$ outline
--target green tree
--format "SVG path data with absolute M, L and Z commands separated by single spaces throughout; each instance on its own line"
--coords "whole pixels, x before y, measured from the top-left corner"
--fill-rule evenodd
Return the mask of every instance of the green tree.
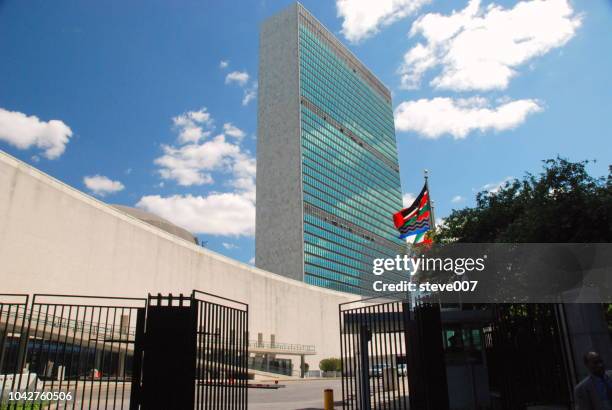
M 567 243 L 612 242 L 612 165 L 607 177 L 591 177 L 585 168 L 591 161 L 571 162 L 563 158 L 544 160 L 543 171 L 537 175 L 528 173 L 521 179 L 515 179 L 506 183 L 495 193 L 483 191 L 477 194 L 475 207 L 453 210 L 443 226 L 435 234 L 435 241 L 441 243 L 455 242 L 478 243 Z
M 319 364 L 319 367 L 321 371 L 341 371 L 341 360 L 338 358 L 328 358 L 321 360 Z

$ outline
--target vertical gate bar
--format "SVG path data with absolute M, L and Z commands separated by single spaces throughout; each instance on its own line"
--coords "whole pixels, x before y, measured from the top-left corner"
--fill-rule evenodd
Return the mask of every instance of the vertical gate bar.
M 224 352 L 223 359 L 224 371 L 223 388 L 224 392 L 223 396 L 224 400 L 224 407 L 227 408 L 229 403 L 229 394 L 230 392 L 228 388 L 229 361 L 228 354 L 229 326 L 230 316 L 231 310 L 227 307 L 224 308 L 225 314 L 225 319 L 223 324 L 224 330 L 223 332 L 225 341 L 223 342 Z
M 237 387 L 236 383 L 237 367 L 237 358 L 236 331 L 236 326 L 238 318 L 238 309 L 232 309 L 232 317 L 230 331 L 231 346 L 230 344 L 231 354 L 230 356 L 231 360 L 231 404 L 230 408 L 237 409 Z
M 207 341 L 207 370 L 206 397 L 205 409 L 212 409 L 212 405 L 214 402 L 214 370 L 215 348 L 215 338 L 214 321 L 215 307 L 208 302 L 206 302 L 207 310 L 207 333 L 206 337 Z
M 243 340 L 244 346 L 244 366 L 245 374 L 248 373 L 249 346 L 249 307 L 247 304 L 246 308 L 246 312 L 244 316 L 244 319 L 246 323 L 244 329 L 244 342 Z M 249 404 L 249 396 L 248 375 L 246 380 L 245 378 L 244 395 L 244 403 L 242 409 L 246 410 Z
M 394 347 L 395 351 L 395 369 L 397 376 L 396 381 L 396 385 L 397 409 L 403 410 L 403 397 L 402 393 L 403 387 L 403 381 L 406 380 L 402 378 L 400 374 L 400 369 L 399 362 L 403 354 L 401 348 L 401 344 L 398 340 L 399 332 L 399 328 L 397 323 L 399 302 L 394 302 L 391 306 L 392 311 L 390 320 L 391 326 L 393 330 L 392 335 L 392 343 Z M 403 369 L 403 365 L 400 367 Z
M 205 380 L 204 401 L 202 409 L 207 408 L 210 401 L 210 373 L 211 366 L 210 337 L 211 309 L 209 304 L 205 302 L 202 302 L 206 312 L 205 317 L 204 351 L 205 359 Z
M 134 342 L 134 351 L 132 367 L 132 377 L 133 379 L 131 385 L 129 410 L 138 410 L 142 401 L 142 394 L 141 390 L 142 378 L 142 367 L 144 335 L 147 305 L 149 300 L 147 300 L 147 304 L 145 307 L 136 309 L 136 326 Z
M 352 316 L 351 325 L 351 338 L 350 342 L 352 347 L 352 363 L 351 367 L 353 372 L 350 395 L 351 399 L 351 409 L 355 409 L 360 399 L 357 396 L 359 389 L 358 390 L 359 377 L 358 360 L 357 356 L 358 352 L 358 337 L 360 330 L 359 330 L 361 326 L 359 314 L 359 309 L 353 309 L 346 312 Z
M 73 343 L 72 352 L 69 358 L 70 366 L 65 366 L 65 375 L 68 375 L 67 379 L 69 380 L 67 389 L 70 390 L 70 380 L 72 379 L 71 374 L 74 373 L 76 374 L 75 380 L 73 399 L 78 396 L 79 388 L 78 380 L 79 380 L 82 351 L 82 347 L 85 325 L 85 320 L 87 312 L 87 306 L 82 306 L 78 306 L 73 335 Z M 76 345 L 76 339 L 79 329 L 79 323 L 80 325 L 81 336 L 78 338 L 79 342 L 76 359 L 76 372 L 74 372 L 75 353 Z M 79 322 L 80 310 L 81 307 L 83 308 L 83 320 Z M 70 403 L 66 400 L 64 400 L 64 409 L 67 410 Z
M 382 366 L 383 353 L 380 338 L 381 332 L 375 329 L 374 317 L 377 315 L 378 306 L 371 306 L 373 305 L 367 307 L 366 320 L 368 324 L 367 326 L 370 330 L 371 334 L 371 341 L 369 345 L 373 355 L 369 357 L 375 357 L 375 366 L 380 367 Z M 378 408 L 379 400 L 384 397 L 384 390 L 382 387 L 382 372 L 380 378 L 376 374 L 373 381 L 376 386 L 376 392 L 373 396 L 375 405 Z M 383 393 L 381 395 L 381 388 Z
M 345 349 L 345 361 L 346 367 L 345 378 L 343 381 L 343 397 L 342 410 L 350 410 L 350 379 L 351 375 L 348 370 L 351 369 L 351 365 L 350 338 L 350 330 L 347 329 L 347 311 L 342 309 L 342 306 L 339 306 L 339 315 L 341 319 L 343 334 L 343 342 Z
M 3 331 L 0 335 L 0 373 L 1 375 L 4 365 L 5 361 L 6 347 L 9 331 L 11 312 L 13 304 L 7 304 L 0 302 L 0 320 L 6 313 L 6 326 Z M 3 378 L 2 385 L 0 391 L 0 403 L 2 403 L 4 391 L 4 385 L 7 378 Z M 15 305 L 17 311 L 14 317 L 18 317 L 18 306 L 20 305 Z M 15 334 L 15 325 L 12 326 L 13 334 Z M 4 310 L 6 305 L 9 309 Z M 6 374 L 10 374 L 9 373 L 8 369 Z M 21 330 L 19 333 L 21 334 Z
M 53 369 L 57 367 L 60 360 L 63 365 L 63 357 L 65 354 L 65 349 L 67 338 L 67 331 L 63 343 L 61 342 L 62 336 L 62 330 L 64 327 L 64 319 L 65 305 L 60 305 L 60 312 L 59 323 L 57 327 L 57 331 L 55 353 L 53 360 L 53 366 L 51 376 L 53 376 Z M 53 315 L 53 323 L 50 331 L 48 347 L 48 351 L 50 354 L 50 350 L 53 345 L 53 332 L 55 328 L 55 319 L 57 312 L 56 310 L 57 306 L 54 306 Z M 48 319 L 47 312 L 42 326 L 42 331 L 41 350 L 44 343 Z M 53 392 L 55 382 L 54 378 L 52 378 L 50 388 Z M 62 347 L 61 360 L 60 357 L 60 345 Z M 39 360 L 42 359 L 42 354 L 39 355 Z M 48 362 L 44 364 L 45 370 Z M 42 384 L 46 385 L 46 381 Z M 60 384 L 60 390 L 61 388 L 61 382 Z
M 227 328 L 227 321 L 228 311 L 227 307 L 223 306 L 221 308 L 221 313 L 222 317 L 221 322 L 221 332 L 222 336 L 221 351 L 221 374 L 223 375 L 221 379 L 220 389 L 221 393 L 221 401 L 220 405 L 221 409 L 225 410 L 227 403 L 227 389 L 226 385 L 227 381 L 227 352 L 226 350 L 227 336 L 226 332 Z
M 235 350 L 236 360 L 235 364 L 236 368 L 236 381 L 235 379 L 236 387 L 236 407 L 238 410 L 241 406 L 241 396 L 240 394 L 242 389 L 241 378 L 242 380 L 241 352 L 241 348 L 240 337 L 242 329 L 242 316 L 243 314 L 241 309 L 237 309 L 236 313 L 235 334 Z
M 241 401 L 240 409 L 246 409 L 248 404 L 247 402 L 248 396 L 248 348 L 249 344 L 248 337 L 249 339 L 248 326 L 248 306 L 246 312 L 242 312 L 241 316 L 240 339 L 241 343 L 240 347 L 241 353 Z
M 401 384 L 402 390 L 402 410 L 408 410 L 408 404 L 407 400 L 408 394 L 407 390 L 408 382 L 408 353 L 406 349 L 406 343 L 403 339 L 405 334 L 403 330 L 404 329 L 403 316 L 405 314 L 403 310 L 404 304 L 403 302 L 398 302 L 396 306 L 397 311 L 396 316 L 396 325 L 398 330 L 396 333 L 396 338 L 398 341 L 398 347 L 402 353 L 404 359 L 403 368 L 404 373 L 404 377 Z
M 387 303 L 383 304 L 379 304 L 376 309 L 380 311 L 380 326 L 381 328 L 380 333 L 383 343 L 381 347 L 383 352 L 384 361 L 385 369 L 389 369 L 391 367 L 389 364 L 389 358 L 391 351 L 387 338 L 388 333 L 386 316 L 386 309 L 388 305 Z M 385 386 L 384 377 L 382 381 L 383 387 L 382 397 L 387 397 L 387 407 L 389 407 L 389 403 L 391 403 L 391 393 L 389 390 L 389 386 Z M 391 374 L 393 374 L 393 369 L 391 369 Z M 381 404 L 385 401 L 382 399 Z M 390 381 L 393 383 L 393 380 Z
M 230 402 L 229 392 L 228 385 L 228 374 L 229 370 L 228 361 L 228 342 L 229 338 L 228 331 L 228 325 L 229 325 L 231 310 L 225 306 L 222 308 L 224 312 L 223 329 L 224 340 L 222 344 L 223 348 L 223 363 L 222 361 L 224 375 L 222 387 L 223 395 L 222 408 L 227 409 Z
M 116 316 L 116 308 L 109 307 L 108 310 L 109 315 L 112 308 L 113 310 L 111 330 L 110 348 L 109 357 L 109 375 L 106 381 L 106 392 L 104 406 L 104 410 L 108 410 L 109 396 L 111 380 L 111 376 L 113 371 L 113 359 L 114 351 L 113 353 L 114 341 L 115 322 Z M 102 386 L 102 380 L 100 380 L 100 387 Z
M 213 409 L 216 398 L 216 378 L 215 374 L 216 370 L 216 365 L 217 353 L 216 346 L 217 342 L 216 327 L 216 319 L 217 309 L 215 305 L 211 303 L 208 303 L 210 313 L 209 314 L 210 318 L 209 323 L 209 332 L 208 336 L 210 349 L 209 350 L 209 375 L 208 392 L 209 398 L 206 406 Z
M 362 308 L 354 309 L 355 325 L 355 331 L 353 339 L 354 349 L 354 359 L 355 367 L 354 365 L 355 372 L 354 391 L 355 403 L 354 407 L 359 408 L 361 404 L 361 397 L 359 396 L 361 392 L 360 386 L 361 382 L 361 374 L 362 370 L 359 362 L 360 358 L 359 356 L 361 351 L 360 343 L 360 337 L 363 318 L 362 313 Z
M 239 342 L 241 315 L 242 317 L 242 311 L 239 309 L 235 309 L 235 320 L 233 326 L 233 340 L 234 348 L 233 346 L 234 354 L 233 352 L 234 364 L 233 388 L 234 394 L 233 409 L 238 409 L 241 407 L 240 394 L 242 387 L 240 382 L 242 371 L 240 364 L 241 359 L 240 356 L 240 346 Z
M 99 340 L 101 319 L 102 317 L 102 307 L 97 307 L 98 316 L 97 319 L 96 334 L 96 338 L 94 342 L 94 366 L 92 370 L 91 383 L 90 387 L 89 408 L 91 410 L 92 405 L 93 401 L 93 390 L 95 374 L 95 370 L 101 371 L 100 369 L 96 369 L 97 363 Z M 81 410 L 84 410 L 84 400 L 81 405 Z M 93 311 L 92 314 L 93 317 Z
M 390 403 L 393 403 L 393 409 L 396 409 L 395 394 L 395 386 L 396 388 L 394 362 L 394 347 L 391 343 L 391 330 L 389 319 L 389 308 L 391 303 L 386 303 L 380 306 L 383 312 L 383 316 L 381 320 L 383 325 L 383 339 L 385 343 L 385 355 L 386 359 L 385 362 L 390 370 L 391 376 L 390 386 L 387 386 L 387 396 Z M 390 388 L 394 389 L 391 391 L 388 389 Z
M 202 401 L 199 409 L 203 409 L 207 408 L 208 396 L 208 369 L 210 364 L 208 354 L 209 349 L 208 344 L 208 332 L 209 334 L 208 328 L 209 318 L 208 320 L 209 307 L 207 303 L 200 301 L 200 308 L 202 311 L 202 354 L 203 358 L 202 365 Z
M 362 389 L 364 409 L 370 410 L 372 393 L 371 378 L 369 373 L 372 357 L 376 363 L 377 356 L 373 348 L 378 347 L 375 342 L 371 324 L 371 307 L 367 306 L 362 309 L 362 330 L 360 333 L 360 361 L 362 368 Z
M 572 346 L 571 341 L 568 335 L 565 306 L 561 303 L 556 305 L 557 323 L 559 328 L 561 348 L 563 355 L 563 360 L 566 371 L 566 388 L 568 389 L 569 397 L 569 405 L 574 407 L 575 401 L 573 387 L 577 382 L 577 379 L 575 374 Z
M 74 410 L 76 406 L 76 399 L 79 392 L 78 387 L 79 383 L 79 379 L 81 376 L 81 364 L 84 368 L 84 372 L 86 372 L 88 359 L 89 359 L 89 340 L 91 337 L 91 328 L 93 320 L 93 307 L 87 305 L 83 314 L 83 325 L 81 331 L 81 340 L 79 343 L 79 358 L 77 368 L 77 374 L 74 395 L 72 401 L 72 410 Z M 83 360 L 83 342 L 85 338 L 85 325 L 87 322 L 87 312 L 91 307 L 92 317 L 89 323 L 89 333 L 87 336 L 87 342 L 86 354 Z M 81 401 L 84 401 L 85 391 L 87 388 L 87 376 L 85 376 L 83 380 L 83 393 L 81 396 Z
M 215 409 L 221 410 L 221 403 L 223 391 L 221 384 L 221 373 L 223 370 L 223 360 L 221 346 L 223 346 L 223 332 L 222 328 L 223 324 L 223 309 L 221 305 L 217 305 L 217 325 L 216 329 L 217 335 L 217 361 L 216 359 L 217 367 L 217 380 L 216 389 L 217 391 L 216 396 Z
M 223 341 L 221 345 L 222 347 L 222 373 L 223 375 L 221 387 L 222 395 L 222 400 L 221 407 L 225 410 L 227 407 L 228 402 L 227 373 L 227 325 L 228 323 L 229 309 L 223 305 L 222 309 L 222 313 L 223 317 L 222 322 L 222 327 Z
M 94 318 L 95 306 L 90 306 L 91 311 L 89 327 L 86 344 L 87 358 L 85 361 L 84 372 L 83 384 L 83 388 L 81 396 L 81 408 L 83 408 L 85 399 L 85 395 L 87 383 L 87 371 L 90 357 L 91 353 L 91 343 L 93 326 Z M 72 409 L 74 410 L 76 405 L 76 394 L 73 400 L 73 405 Z M 93 362 L 94 367 L 95 365 L 95 355 L 94 353 Z M 90 386 L 90 391 L 92 390 L 93 382 Z M 86 317 L 86 313 L 85 311 L 84 320 Z M 83 325 L 83 329 L 86 327 Z
M 370 376 L 370 369 L 374 370 L 374 366 L 380 365 L 379 361 L 380 359 L 380 351 L 379 353 L 380 345 L 376 339 L 378 335 L 372 325 L 373 306 L 372 305 L 364 307 L 362 319 L 365 327 L 369 332 L 370 343 L 361 341 L 362 346 L 366 347 L 368 361 L 366 363 L 366 369 L 364 369 L 367 375 L 367 380 L 368 388 L 362 391 L 370 393 L 370 395 L 367 400 L 371 407 L 372 395 L 376 406 L 377 402 L 376 396 L 380 396 L 380 381 L 376 375 Z M 363 355 L 362 357 L 362 365 L 363 363 Z
M 29 346 L 29 329 L 26 334 L 21 336 L 24 337 L 25 335 L 25 341 L 20 339 L 20 344 L 18 348 L 20 351 L 22 342 L 25 346 L 25 347 L 23 352 L 19 352 L 18 364 L 21 366 L 18 368 L 19 374 L 19 380 L 17 386 L 21 388 L 21 382 L 23 378 L 23 371 L 27 363 L 28 350 Z M 37 322 L 32 350 L 33 352 L 36 347 L 35 343 L 36 343 L 38 331 L 38 325 L 40 317 L 40 307 L 39 309 L 37 318 Z M 26 381 L 26 386 L 29 385 L 30 371 L 28 373 Z M 13 391 L 14 389 L 14 382 L 17 378 L 15 377 L 13 380 Z M 30 317 L 30 323 L 33 313 L 33 311 Z M 28 365 L 28 370 L 31 368 L 31 362 L 29 367 Z M 21 358 L 21 357 L 23 357 L 23 362 Z M 11 407 L 9 404 L 9 409 Z
M 200 308 L 200 302 L 196 300 L 192 292 L 191 303 L 196 305 L 195 306 L 197 318 L 196 339 L 196 375 L 195 379 L 196 389 L 196 408 L 200 408 L 201 396 L 201 381 L 202 361 L 201 354 L 202 332 L 202 318 Z
M 72 330 L 72 342 L 70 350 L 70 354 L 64 363 L 62 363 L 63 367 L 63 377 L 60 377 L 60 381 L 65 378 L 67 381 L 67 386 L 66 388 L 69 392 L 71 388 L 70 378 L 66 376 L 72 368 L 74 358 L 75 350 L 76 336 L 78 329 L 78 320 L 81 306 L 76 306 L 76 317 L 74 323 L 74 328 L 73 330 L 70 324 L 70 319 L 68 322 L 68 328 Z M 67 403 L 68 402 L 64 401 L 64 409 L 67 410 Z M 75 396 L 77 394 L 75 386 Z
M 229 379 L 230 391 L 230 404 L 229 409 L 236 409 L 236 392 L 234 383 L 235 381 L 236 368 L 235 367 L 236 356 L 235 345 L 235 331 L 236 313 L 236 309 L 231 308 L 230 311 L 230 316 L 231 318 L 229 326 L 229 333 L 230 343 L 229 348 L 230 356 L 229 354 L 230 364 L 230 375 Z
M 406 353 L 404 349 L 404 345 L 402 341 L 402 330 L 400 318 L 401 318 L 401 302 L 395 302 L 394 323 L 395 334 L 394 335 L 396 347 L 399 353 L 397 354 L 402 357 L 403 362 L 406 362 Z M 406 410 L 406 392 L 405 390 L 407 378 L 407 363 L 402 363 L 402 369 L 404 376 L 400 378 L 398 373 L 398 393 L 400 397 L 400 410 Z
M 123 327 L 124 307 L 121 307 L 121 311 L 119 317 L 119 331 L 118 338 L 117 367 L 115 381 L 115 386 L 113 398 L 113 410 L 116 410 L 117 397 L 119 389 L 118 382 L 119 384 L 119 377 L 121 376 L 121 372 L 125 370 L 125 363 L 121 365 L 122 360 L 121 353 L 122 355 L 123 337 L 123 333 L 122 331 Z M 113 340 L 116 338 L 113 334 Z
M 342 319 L 342 314 L 341 310 L 342 306 L 340 304 L 338 307 L 338 314 L 339 334 L 340 350 L 341 372 L 341 382 L 342 402 L 342 406 L 344 410 L 345 392 L 344 384 L 345 382 L 345 374 L 344 367 L 345 363 L 344 356 L 345 353 L 343 347 L 343 342 Z M 300 369 L 300 373 L 306 370 L 304 369 Z
M 213 329 L 214 335 L 213 341 L 214 362 L 213 360 L 214 370 L 213 375 L 214 379 L 213 384 L 213 400 L 212 404 L 214 409 L 217 410 L 219 407 L 219 372 L 220 374 L 219 365 L 219 338 L 220 334 L 219 321 L 219 307 L 217 304 L 213 304 L 214 312 L 214 325 Z
M 29 336 L 31 331 L 32 320 L 33 314 L 33 309 L 31 306 L 29 316 L 27 319 L 28 324 L 24 332 L 21 331 L 19 341 L 17 347 L 17 356 L 16 371 L 18 372 L 19 376 L 18 386 L 20 386 L 22 378 L 23 370 L 27 362 L 29 340 Z M 24 316 L 24 320 L 22 328 L 24 328 L 29 305 L 26 301 Z M 16 375 L 13 379 L 11 386 L 11 390 L 13 391 L 17 379 Z M 33 306 L 36 296 L 35 294 L 32 299 L 32 306 Z M 23 344 L 25 347 L 22 352 L 21 347 Z M 9 409 L 11 407 L 9 404 Z
M 68 373 L 68 364 L 72 365 L 72 361 L 75 351 L 76 335 L 78 323 L 78 317 L 81 306 L 78 305 L 74 306 L 70 303 L 69 308 L 68 319 L 66 325 L 66 330 L 64 348 L 62 359 L 63 374 L 58 374 L 59 382 L 58 388 L 60 392 L 64 389 L 70 391 L 71 387 L 70 379 L 66 376 Z M 76 311 L 76 318 L 73 320 L 73 307 Z M 66 381 L 66 386 L 62 389 L 62 384 Z M 59 373 L 59 367 L 57 367 L 58 371 Z M 74 321 L 74 327 L 72 324 Z M 70 333 L 72 333 L 71 338 Z
M 103 328 L 103 332 L 101 358 L 101 367 L 99 375 L 100 375 L 100 380 L 104 374 L 104 368 L 106 352 L 106 336 L 108 323 L 108 319 L 110 308 L 106 307 L 102 307 L 99 309 L 103 309 L 104 313 L 104 326 L 100 326 Z M 100 410 L 100 404 L 102 396 L 101 395 L 101 390 L 102 389 L 98 388 L 98 393 L 96 410 Z M 93 388 L 93 382 L 92 384 L 92 390 Z M 99 382 L 101 385 L 101 380 Z
M 218 409 L 224 410 L 225 399 L 224 375 L 225 369 L 225 354 L 224 350 L 225 344 L 225 335 L 226 309 L 223 305 L 219 305 L 219 311 L 220 315 L 219 328 L 220 337 L 219 338 L 219 374 L 218 378 L 219 384 L 219 396 Z
M 381 338 L 383 342 L 381 348 L 383 353 L 385 370 L 387 373 L 390 367 L 389 363 L 390 349 L 387 339 L 388 332 L 386 316 L 386 308 L 388 304 L 386 303 L 384 304 L 378 304 L 376 307 L 378 314 L 374 316 L 374 320 L 379 314 L 380 317 L 379 323 L 381 328 L 379 333 Z M 385 386 L 384 381 L 385 373 L 384 375 L 384 371 L 381 375 L 383 390 L 383 400 L 379 401 L 382 406 L 384 402 L 384 397 L 386 396 L 387 407 L 391 400 L 391 393 L 389 390 L 389 386 Z M 391 371 L 392 374 L 392 368 Z
M 129 357 L 130 336 L 130 332 L 134 308 L 128 308 L 127 321 L 127 325 L 124 345 L 125 349 L 125 355 L 123 359 L 123 378 L 122 382 L 121 405 L 121 409 L 124 410 L 125 396 L 125 390 L 127 377 L 126 377 L 128 357 Z M 133 377 L 133 375 L 129 378 Z M 132 358 L 133 361 L 133 355 Z

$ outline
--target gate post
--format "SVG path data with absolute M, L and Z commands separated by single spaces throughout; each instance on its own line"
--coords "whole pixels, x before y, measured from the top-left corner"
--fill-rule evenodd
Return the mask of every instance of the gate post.
M 372 335 L 369 329 L 365 325 L 361 325 L 359 329 L 359 350 L 358 354 L 359 361 L 358 366 L 359 368 L 358 381 L 357 385 L 358 389 L 359 401 L 361 410 L 371 410 L 370 395 L 369 372 L 369 364 L 368 345 L 371 339 Z
M 193 409 L 195 404 L 195 394 L 197 338 L 197 305 L 192 298 L 181 295 L 177 298 L 171 295 L 162 297 L 160 293 L 156 298 L 149 295 L 145 337 L 145 358 L 143 363 L 142 386 L 142 410 Z
M 130 396 L 130 405 L 129 410 L 138 410 L 142 400 L 141 389 L 142 391 L 142 359 L 144 347 L 144 337 L 145 315 L 146 314 L 145 307 L 137 310 L 137 314 L 134 347 L 134 352 L 132 366 L 132 376 Z M 96 361 L 95 367 L 99 369 L 97 361 L 99 356 L 93 359 Z

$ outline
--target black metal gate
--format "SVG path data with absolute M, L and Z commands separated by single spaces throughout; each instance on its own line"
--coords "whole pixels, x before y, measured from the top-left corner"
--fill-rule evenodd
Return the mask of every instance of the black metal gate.
M 364 410 L 375 409 L 409 409 L 406 352 L 407 341 L 406 324 L 408 317 L 408 304 L 404 302 L 371 303 L 365 302 L 342 304 L 339 311 L 341 346 L 343 408 Z
M 127 409 L 131 410 L 184 409 L 247 409 L 248 305 L 196 291 L 188 297 L 161 296 L 145 298 L 132 298 L 62 295 L 34 295 L 30 304 L 27 295 L 0 295 L 0 410 L 15 410 L 24 408 L 47 409 Z
M 560 405 L 572 409 L 572 385 L 568 364 L 573 362 L 570 351 L 564 339 L 566 332 L 563 326 L 563 306 L 556 304 L 507 304 L 505 305 L 493 305 L 494 319 L 491 325 L 485 329 L 485 343 L 490 385 L 500 403 L 500 407 L 506 410 L 523 409 L 530 405 Z
M 240 302 L 199 291 L 194 291 L 192 297 L 197 309 L 197 335 L 196 400 L 198 404 L 197 409 L 247 409 L 248 377 L 248 305 Z
M 11 318 L 10 305 L 0 323 L 1 332 L 5 334 L 1 356 L 7 363 L 2 369 L 2 386 L 1 401 L 5 409 L 20 409 L 28 403 L 33 408 L 93 409 L 129 408 L 134 360 L 134 337 L 137 327 L 143 324 L 138 318 L 143 316 L 146 299 L 90 297 L 85 296 L 37 294 L 33 296 L 31 305 L 24 303 L 17 306 L 15 319 L 21 320 L 9 327 L 3 318 Z
M 442 341 L 442 334 L 439 305 L 419 303 L 411 313 L 408 301 L 389 301 L 375 304 L 376 299 L 340 304 L 339 314 L 341 345 L 343 409 L 357 409 L 362 410 L 379 409 L 448 410 L 448 393 Z

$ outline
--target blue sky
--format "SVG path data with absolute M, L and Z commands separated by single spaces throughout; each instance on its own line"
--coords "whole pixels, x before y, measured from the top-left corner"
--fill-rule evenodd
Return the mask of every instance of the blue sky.
M 256 90 L 259 23 L 291 2 L 267 0 L 236 2 L 168 1 L 127 2 L 39 1 L 0 1 L 0 149 L 106 202 L 140 206 L 156 212 L 193 231 L 214 250 L 246 262 L 254 256 L 254 178 L 256 147 Z M 392 0 L 368 1 L 340 0 L 335 1 L 303 1 L 304 6 L 344 42 L 393 92 L 403 193 L 419 193 L 424 168 L 430 169 L 430 186 L 438 217 L 447 216 L 451 209 L 471 205 L 477 190 L 492 189 L 502 180 L 540 169 L 540 160 L 561 155 L 573 160 L 597 159 L 590 172 L 603 176 L 612 160 L 610 132 L 612 109 L 612 2 L 605 0 L 490 1 Z

